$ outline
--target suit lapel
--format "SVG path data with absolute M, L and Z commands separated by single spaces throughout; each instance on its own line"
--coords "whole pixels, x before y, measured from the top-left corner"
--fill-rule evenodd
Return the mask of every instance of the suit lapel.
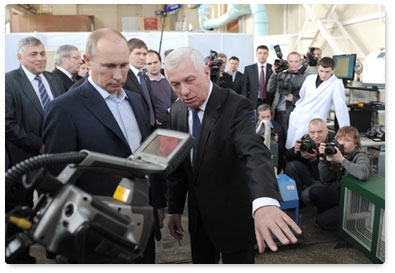
M 200 133 L 199 142 L 199 148 L 198 153 L 196 157 L 196 170 L 198 174 L 200 168 L 203 156 L 206 151 L 206 147 L 208 140 L 210 136 L 211 130 L 216 123 L 220 115 L 221 109 L 222 109 L 223 97 L 224 94 L 228 94 L 226 91 L 218 90 L 218 87 L 214 86 L 205 110 L 204 117 Z
M 256 90 L 260 90 L 259 89 L 259 71 L 258 73 L 259 69 L 258 71 L 259 66 L 257 62 L 253 68 L 254 69 L 252 74 L 253 76 L 254 81 L 256 86 Z M 255 91 L 257 92 L 259 91 Z
M 91 112 L 103 123 L 103 125 L 113 132 L 117 136 L 129 147 L 129 146 L 121 130 L 118 125 L 118 124 L 105 102 L 98 92 L 94 88 L 89 82 L 85 80 L 84 85 L 88 85 L 88 87 L 83 89 L 82 94 L 83 103 L 89 110 Z
M 138 91 L 139 94 L 143 94 L 141 93 L 143 92 L 140 84 L 137 78 L 131 69 L 129 69 L 128 73 L 128 77 L 130 81 L 134 84 L 135 88 L 139 90 L 129 90 L 132 91 Z
M 181 100 L 177 100 L 172 106 L 171 108 L 170 117 L 171 125 L 171 129 L 183 132 L 189 133 L 188 116 L 188 108 Z M 185 166 L 191 173 L 192 171 L 192 167 L 190 157 L 188 157 L 188 160 L 185 160 Z
M 55 79 L 54 79 L 53 75 L 44 71 L 44 75 L 48 82 L 50 86 L 51 91 L 54 98 L 58 96 L 62 93 L 63 90 L 59 90 L 59 88 L 62 86 L 57 85 L 55 81 L 57 80 Z
M 44 114 L 42 106 L 40 101 L 36 94 L 36 93 L 31 83 L 28 79 L 22 68 L 21 66 L 19 69 L 20 78 L 22 87 L 20 92 L 24 93 L 25 97 L 29 100 L 30 100 L 36 110 L 43 116 Z

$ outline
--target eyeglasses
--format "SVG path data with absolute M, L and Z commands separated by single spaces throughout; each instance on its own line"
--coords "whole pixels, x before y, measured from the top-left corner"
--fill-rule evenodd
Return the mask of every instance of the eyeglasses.
M 71 56 L 67 56 L 70 58 L 72 58 L 76 60 L 80 60 L 80 56 L 73 56 L 75 57 Z

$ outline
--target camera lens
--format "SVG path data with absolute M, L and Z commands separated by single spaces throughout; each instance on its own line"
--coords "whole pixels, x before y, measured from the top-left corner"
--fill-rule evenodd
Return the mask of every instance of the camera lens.
M 325 154 L 327 155 L 331 155 L 336 154 L 337 150 L 336 152 L 336 149 L 332 146 L 325 148 Z

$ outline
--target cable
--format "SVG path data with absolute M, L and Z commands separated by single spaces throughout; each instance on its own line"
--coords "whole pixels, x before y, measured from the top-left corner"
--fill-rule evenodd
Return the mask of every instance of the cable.
M 29 172 L 51 164 L 78 163 L 82 161 L 88 154 L 84 152 L 68 152 L 66 153 L 52 154 L 48 154 L 40 155 L 27 159 L 19 163 L 8 169 L 5 175 L 5 181 L 6 193 L 9 192 L 15 183 L 20 183 L 21 179 L 25 174 Z M 25 180 L 22 185 L 27 189 L 33 185 L 28 185 Z

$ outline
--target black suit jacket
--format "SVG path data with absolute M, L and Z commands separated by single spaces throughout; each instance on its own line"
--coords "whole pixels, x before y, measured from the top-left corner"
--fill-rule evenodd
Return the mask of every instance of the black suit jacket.
M 132 91 L 140 95 L 143 99 L 145 108 L 148 113 L 148 116 L 150 113 L 149 104 L 144 95 L 143 96 L 143 91 L 139 82 L 136 76 L 131 69 L 129 69 L 126 81 L 123 87 L 124 89 Z M 152 90 L 151 86 L 150 81 L 147 75 L 144 72 L 144 78 L 150 95 L 151 105 L 154 106 L 152 99 Z M 151 126 L 155 127 L 155 124 L 151 124 Z M 155 110 L 153 109 L 154 114 L 155 114 Z
M 200 225 L 203 225 L 218 251 L 229 252 L 245 249 L 255 243 L 255 237 L 251 206 L 253 199 L 264 196 L 281 200 L 278 184 L 274 172 L 274 165 L 271 159 L 270 153 L 259 136 L 255 132 L 255 124 L 253 110 L 250 103 L 242 96 L 238 95 L 230 89 L 225 89 L 214 85 L 213 89 L 205 110 L 200 133 L 195 174 L 193 174 L 190 157 L 187 157 L 177 170 L 168 177 L 169 197 L 169 213 L 183 213 L 186 195 L 188 195 L 188 207 L 189 229 L 191 233 L 196 232 Z M 171 121 L 170 127 L 175 130 L 188 132 L 188 108 L 179 100 L 172 105 L 170 117 Z
M 244 74 L 238 71 L 237 70 L 235 78 L 233 82 L 233 90 L 237 92 L 235 93 L 242 94 L 243 82 L 244 78 Z
M 21 66 L 17 69 L 9 72 L 5 74 L 5 143 L 7 154 L 8 155 L 6 169 L 28 158 L 38 155 L 42 145 L 42 127 L 44 116 L 44 112 L 40 100 L 36 94 L 32 85 Z M 46 70 L 43 74 L 49 83 L 52 94 L 55 98 L 64 92 L 62 83 L 59 77 Z M 18 195 L 14 201 L 20 205 L 32 205 L 32 195 L 24 196 L 24 189 L 14 191 Z
M 89 76 L 89 73 L 87 73 L 84 77 L 80 77 L 80 78 L 76 80 L 70 88 L 69 90 L 73 89 L 81 85 L 85 82 L 86 78 L 87 80 Z
M 62 96 L 52 101 L 45 115 L 43 137 L 47 153 L 60 153 L 72 151 L 79 151 L 83 149 L 125 158 L 132 154 L 132 152 L 125 138 L 114 117 L 106 103 L 87 79 L 83 84 L 67 92 Z M 112 195 L 120 179 L 96 174 L 86 174 L 75 184 L 89 193 L 96 195 Z M 141 134 L 143 141 L 150 133 L 149 120 L 143 105 L 142 98 L 135 93 L 125 90 L 128 97 L 128 101 L 133 109 Z M 51 169 L 55 173 L 59 172 L 61 168 Z
M 57 68 L 56 68 L 51 72 L 58 75 L 59 75 L 62 80 L 65 92 L 66 91 L 68 91 L 74 83 L 66 74 Z
M 250 101 L 255 110 L 257 106 L 257 101 L 259 89 L 259 83 L 258 64 L 256 63 L 245 67 L 244 74 L 243 86 L 242 91 L 242 95 L 246 96 Z M 273 101 L 274 95 L 267 92 L 267 84 L 269 79 L 273 72 L 272 69 L 272 65 L 267 63 L 266 65 L 265 78 L 266 91 L 264 103 L 271 105 Z

